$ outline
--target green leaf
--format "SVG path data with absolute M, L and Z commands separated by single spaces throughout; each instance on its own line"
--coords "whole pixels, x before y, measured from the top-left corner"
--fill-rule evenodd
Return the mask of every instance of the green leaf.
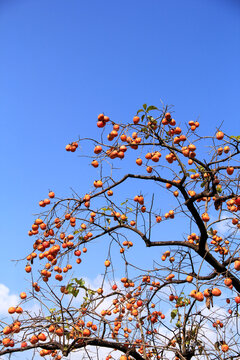
M 89 295 L 93 295 L 97 292 L 90 289 L 88 289 L 88 293 Z
M 213 234 L 213 228 L 211 227 L 207 232 L 208 235 L 212 236 Z
M 180 328 L 182 324 L 181 321 L 178 320 L 176 324 L 176 327 Z
M 145 115 L 144 113 L 141 117 L 141 121 L 143 121 L 143 120 L 145 116 Z
M 72 294 L 74 297 L 78 297 L 77 296 L 79 292 L 79 289 L 74 288 L 72 292 Z
M 148 133 L 148 129 L 145 127 L 144 127 L 139 131 L 146 133 Z
M 147 111 L 156 110 L 160 110 L 158 108 L 152 105 L 148 107 L 147 110 Z
M 145 110 L 147 109 L 147 104 L 143 104 L 144 111 Z
M 183 299 L 183 297 L 179 297 L 177 300 L 177 304 L 179 304 Z
M 85 282 L 82 278 L 79 279 L 75 278 L 72 280 L 76 280 L 75 281 L 80 287 L 83 286 L 84 286 Z
M 187 170 L 193 173 L 196 173 L 196 170 L 194 169 L 189 169 Z
M 139 113 L 144 111 L 144 109 L 139 109 L 137 112 L 138 115 Z
M 170 322 L 172 322 L 172 321 L 176 316 L 178 312 L 178 309 L 173 309 L 171 312 L 171 318 Z
M 66 287 L 66 290 L 70 293 L 71 293 L 73 288 L 72 284 L 68 284 Z
M 205 185 L 206 183 L 206 182 L 202 182 L 200 186 L 201 186 L 202 189 Z

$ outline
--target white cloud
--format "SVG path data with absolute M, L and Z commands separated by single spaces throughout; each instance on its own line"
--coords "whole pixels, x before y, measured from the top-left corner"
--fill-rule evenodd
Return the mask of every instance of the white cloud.
M 8 308 L 11 306 L 16 306 L 19 301 L 20 300 L 18 296 L 14 294 L 10 294 L 10 289 L 6 286 L 4 284 L 0 284 L 0 314 L 3 315 L 7 315 L 8 313 Z

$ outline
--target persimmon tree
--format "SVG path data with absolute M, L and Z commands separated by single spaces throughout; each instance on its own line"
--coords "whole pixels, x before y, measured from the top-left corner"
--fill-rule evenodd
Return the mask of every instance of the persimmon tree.
M 56 360 L 68 356 L 73 352 L 80 355 L 76 358 L 133 359 L 238 359 L 240 352 L 239 324 L 240 282 L 239 276 L 240 264 L 240 245 L 238 232 L 240 228 L 239 148 L 240 140 L 238 136 L 229 136 L 217 127 L 215 133 L 201 135 L 198 121 L 183 123 L 173 119 L 173 109 L 168 107 L 159 108 L 144 104 L 129 123 L 121 124 L 103 114 L 99 114 L 96 124 L 99 129 L 99 139 L 79 139 L 66 146 L 66 151 L 73 153 L 77 150 L 82 154 L 85 146 L 88 152 L 89 161 L 96 170 L 96 179 L 89 177 L 89 192 L 61 199 L 50 190 L 47 199 L 38 202 L 43 211 L 33 221 L 29 235 L 33 241 L 33 248 L 29 249 L 24 265 L 31 284 L 30 288 L 21 293 L 18 304 L 13 304 L 9 309 L 10 318 L 1 320 L 1 341 L 0 356 L 20 352 L 31 351 Z M 95 269 L 97 274 L 103 274 L 100 288 L 89 287 L 81 270 L 82 263 L 89 257 L 97 244 L 103 244 L 98 256 L 102 261 L 102 267 Z M 31 303 L 34 299 L 39 305 L 38 311 L 31 310 Z M 98 350 L 105 349 L 104 355 Z

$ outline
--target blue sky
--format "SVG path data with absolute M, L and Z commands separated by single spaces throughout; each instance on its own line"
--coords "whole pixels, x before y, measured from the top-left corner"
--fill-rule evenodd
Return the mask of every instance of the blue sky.
M 222 121 L 227 132 L 231 135 L 240 135 L 239 109 L 240 57 L 240 3 L 233 0 L 180 0 L 117 1 L 43 0 L 39 1 L 21 0 L 0 0 L 0 40 L 1 44 L 0 75 L 1 184 L 1 198 L 2 204 L 1 227 L 0 282 L 8 286 L 12 294 L 22 290 L 24 273 L 20 264 L 16 266 L 10 260 L 24 257 L 31 244 L 27 232 L 33 220 L 32 214 L 38 211 L 38 201 L 47 196 L 48 190 L 53 189 L 60 197 L 71 193 L 70 186 L 82 193 L 88 192 L 88 178 L 81 173 L 84 168 L 86 174 L 93 177 L 93 170 L 87 166 L 88 162 L 64 152 L 65 145 L 79 136 L 99 136 L 95 122 L 98 113 L 104 112 L 117 122 L 128 122 L 143 103 L 160 105 L 160 99 L 175 106 L 176 118 L 184 122 L 199 117 L 202 132 L 212 134 Z M 89 270 L 92 278 L 94 273 Z

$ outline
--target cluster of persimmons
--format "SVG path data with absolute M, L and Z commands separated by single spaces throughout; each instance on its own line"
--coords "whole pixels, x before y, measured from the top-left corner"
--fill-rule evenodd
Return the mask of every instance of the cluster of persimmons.
M 112 350 L 105 359 L 114 359 L 114 349 L 124 353 L 117 359 L 164 359 L 168 356 L 176 359 L 188 359 L 208 351 L 200 337 L 197 316 L 193 309 L 205 301 L 208 310 L 221 298 L 229 304 L 228 317 L 220 320 L 212 315 L 204 318 L 204 326 L 210 322 L 221 342 L 211 359 L 230 351 L 234 356 L 240 343 L 236 342 L 231 344 L 225 334 L 228 325 L 240 301 L 240 284 L 238 274 L 240 267 L 239 247 L 235 237 L 240 226 L 239 220 L 240 202 L 237 159 L 239 142 L 237 137 L 229 137 L 218 129 L 212 138 L 198 135 L 199 122 L 191 120 L 182 129 L 166 108 L 156 117 L 151 116 L 151 111 L 159 111 L 154 107 L 143 107 L 133 118 L 130 124 L 118 124 L 102 113 L 98 115 L 97 126 L 103 133 L 101 142 L 93 139 L 92 167 L 100 170 L 101 177 L 91 181 L 92 189 L 86 194 L 75 198 L 59 199 L 52 190 L 45 199 L 39 201 L 39 206 L 45 209 L 34 221 L 28 234 L 33 240 L 32 250 L 26 257 L 25 271 L 31 276 L 32 285 L 28 294 L 21 292 L 19 303 L 9 307 L 10 323 L 2 322 L 0 355 L 22 350 L 38 348 L 41 357 L 50 355 L 53 360 L 61 359 L 61 352 L 65 357 L 72 351 L 89 345 L 110 348 L 112 343 Z M 136 248 L 134 238 L 140 237 L 147 247 L 158 246 L 164 249 L 157 260 L 158 266 L 143 273 L 136 273 L 133 280 L 125 270 L 118 282 L 112 277 L 110 290 L 103 285 L 97 289 L 89 289 L 80 281 L 75 264 L 81 264 L 87 252 L 87 245 L 99 240 L 107 234 L 112 235 L 127 268 L 127 255 L 131 248 Z M 120 184 L 127 182 L 129 178 L 139 181 L 151 181 L 159 186 L 171 199 L 163 202 L 162 209 L 155 207 L 144 193 L 149 192 L 151 188 L 134 193 L 127 199 L 129 206 L 118 204 L 113 195 L 120 191 Z M 59 306 L 47 316 L 29 316 L 27 306 L 29 299 L 41 297 L 47 303 L 51 294 Z M 161 242 L 161 224 L 172 224 L 184 215 L 185 220 L 183 240 Z M 126 160 L 128 152 L 131 173 L 126 173 L 122 179 L 113 180 L 112 176 L 102 176 L 109 162 Z M 224 219 L 232 230 L 231 235 L 220 234 L 216 227 L 222 220 L 221 213 L 227 214 Z M 103 267 L 109 278 L 114 274 L 114 265 L 109 255 L 103 259 Z M 77 296 L 79 291 L 88 293 L 77 310 L 71 304 L 72 298 Z M 211 148 L 210 158 L 206 159 L 201 146 L 205 141 Z M 80 139 L 66 146 L 66 151 L 75 152 L 79 146 Z M 159 328 L 172 326 L 172 335 L 161 336 Z M 151 230 L 160 237 L 157 244 L 150 237 Z M 121 241 L 118 233 L 122 231 L 130 233 Z M 202 263 L 210 265 L 212 270 L 209 275 Z M 98 199 L 105 201 L 106 207 L 98 207 Z M 133 150 L 138 152 L 136 156 L 129 153 Z M 73 269 L 78 278 L 72 278 Z M 189 322 L 193 332 L 189 335 Z M 109 297 L 112 302 L 105 302 Z M 34 266 L 40 261 L 39 267 Z

